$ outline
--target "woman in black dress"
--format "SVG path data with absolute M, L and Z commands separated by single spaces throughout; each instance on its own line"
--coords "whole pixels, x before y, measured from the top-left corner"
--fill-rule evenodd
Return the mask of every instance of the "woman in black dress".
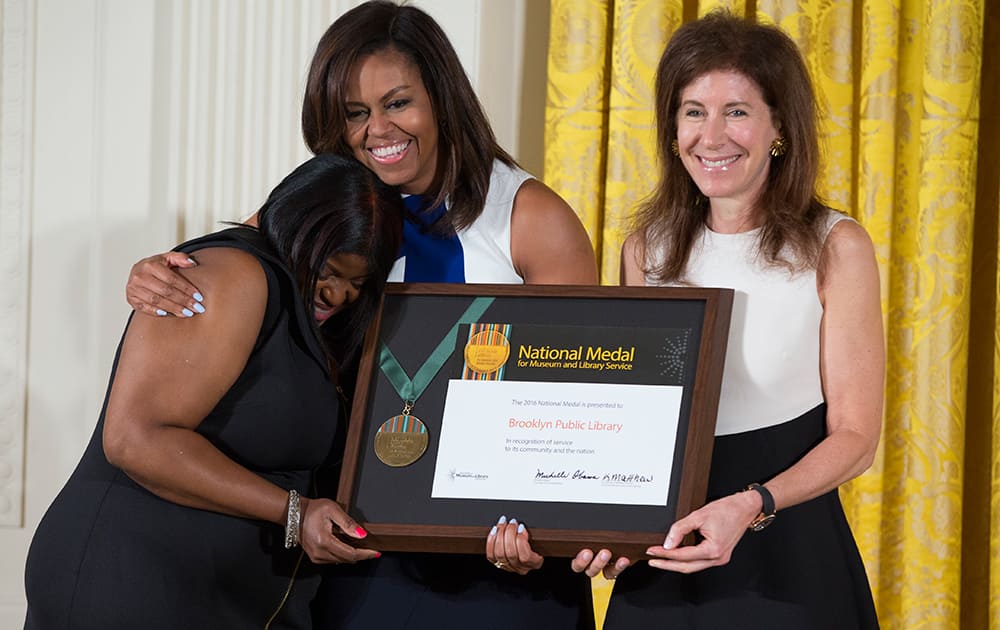
M 338 428 L 337 366 L 350 360 L 372 315 L 400 241 L 402 208 L 399 194 L 351 159 L 321 155 L 300 166 L 274 190 L 259 213 L 259 229 L 236 227 L 191 241 L 177 249 L 197 256 L 199 264 L 184 273 L 211 294 L 213 305 L 195 322 L 169 318 L 131 318 L 119 347 L 100 421 L 79 465 L 44 517 L 32 541 L 26 568 L 27 628 L 310 628 L 309 604 L 320 581 L 302 555 L 317 563 L 352 563 L 377 557 L 378 552 L 351 547 L 333 534 L 362 539 L 366 533 L 332 500 L 306 498 L 312 494 L 313 471 L 330 453 Z

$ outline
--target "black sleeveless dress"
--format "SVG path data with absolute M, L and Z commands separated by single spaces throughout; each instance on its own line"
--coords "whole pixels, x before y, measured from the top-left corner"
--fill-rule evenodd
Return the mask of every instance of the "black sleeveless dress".
M 771 525 L 759 532 L 748 531 L 737 545 L 728 564 L 687 575 L 650 568 L 644 561 L 622 573 L 615 583 L 604 626 L 605 630 L 637 630 L 645 628 L 755 630 L 871 630 L 879 628 L 876 613 L 863 563 L 847 521 L 836 489 L 812 500 L 781 510 Z M 749 481 L 766 480 L 788 468 L 826 436 L 826 404 L 822 404 L 803 415 L 779 425 L 715 438 L 707 496 L 709 501 L 742 490 Z
M 181 506 L 151 494 L 106 460 L 101 445 L 107 397 L 95 432 L 76 470 L 42 519 L 29 550 L 25 577 L 28 606 L 26 628 L 164 629 L 263 628 L 271 619 L 270 628 L 310 628 L 309 604 L 319 584 L 318 574 L 299 549 L 285 550 L 282 526 Z M 190 253 L 206 247 L 235 247 L 255 255 L 267 272 L 268 300 L 264 321 L 254 349 L 242 374 L 197 430 L 236 462 L 282 487 L 310 495 L 314 469 L 328 456 L 338 425 L 338 400 L 327 371 L 325 357 L 292 277 L 255 230 L 240 227 L 205 236 L 178 247 Z M 111 377 L 113 383 L 118 362 L 117 354 Z

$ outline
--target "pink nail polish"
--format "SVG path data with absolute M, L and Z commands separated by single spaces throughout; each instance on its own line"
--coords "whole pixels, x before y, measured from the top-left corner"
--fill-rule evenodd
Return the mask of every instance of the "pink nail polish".
M 376 553 L 375 557 L 376 559 L 381 557 L 382 556 L 381 552 L 377 552 L 376 550 L 375 554 Z
M 358 526 L 355 531 L 358 536 L 363 538 L 367 536 L 367 533 L 362 527 Z

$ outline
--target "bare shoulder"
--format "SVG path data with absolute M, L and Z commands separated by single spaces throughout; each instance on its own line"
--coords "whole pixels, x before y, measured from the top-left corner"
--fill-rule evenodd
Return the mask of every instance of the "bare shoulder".
M 262 295 L 266 299 L 267 290 L 266 279 L 261 263 L 255 256 L 243 250 L 232 247 L 209 247 L 197 251 L 198 266 L 192 268 L 179 270 L 188 280 L 203 288 L 206 295 L 211 295 L 219 291 L 218 297 L 244 294 L 248 298 Z
M 831 229 L 823 245 L 818 266 L 818 278 L 821 287 L 841 274 L 853 275 L 864 270 L 876 270 L 875 252 L 873 242 L 863 226 L 852 220 L 840 220 Z
M 233 247 L 211 247 L 198 250 L 196 254 L 199 264 L 195 267 L 177 270 L 188 280 L 198 286 L 205 296 L 204 304 L 206 312 L 190 318 L 138 318 L 133 321 L 132 327 L 155 329 L 157 336 L 181 336 L 184 340 L 205 339 L 220 340 L 251 339 L 256 337 L 266 306 L 268 291 L 266 276 L 259 260 L 248 252 Z
M 529 230 L 554 224 L 583 229 L 580 219 L 565 200 L 543 183 L 534 179 L 529 179 L 524 182 L 517 191 L 514 201 L 512 223 L 514 231 Z
M 640 232 L 632 232 L 624 241 L 621 252 L 620 269 L 620 285 L 625 286 L 642 286 L 646 284 L 645 269 L 645 240 Z
M 511 221 L 511 253 L 515 267 L 527 284 L 597 284 L 596 261 L 590 239 L 579 218 L 567 202 L 540 181 L 531 179 L 521 185 L 515 197 Z
M 840 256 L 873 253 L 874 249 L 871 239 L 864 227 L 854 220 L 845 219 L 837 222 L 831 229 L 824 244 L 824 255 Z
M 880 279 L 873 242 L 864 227 L 852 220 L 841 220 L 834 225 L 824 243 L 817 271 L 817 280 L 820 299 L 825 305 L 832 292 L 845 292 L 850 295 L 867 294 L 877 297 Z
M 252 255 L 236 248 L 220 247 L 197 250 L 199 265 L 181 272 L 204 291 L 206 312 L 190 317 L 134 317 L 126 332 L 108 410 L 108 425 L 113 430 L 121 420 L 133 417 L 154 417 L 181 426 L 196 426 L 238 378 L 251 354 L 262 324 L 268 296 L 267 280 L 261 263 Z

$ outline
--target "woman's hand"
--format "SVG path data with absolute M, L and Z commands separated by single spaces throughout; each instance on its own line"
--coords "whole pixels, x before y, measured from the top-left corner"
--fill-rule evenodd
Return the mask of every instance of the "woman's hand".
M 300 538 L 300 544 L 312 562 L 319 564 L 351 564 L 380 557 L 380 552 L 368 549 L 354 548 L 340 539 L 333 533 L 338 530 L 351 538 L 364 539 L 368 533 L 336 503 L 327 499 L 311 499 L 301 498 L 302 516 Z
M 621 556 L 613 564 L 609 564 L 613 556 L 612 552 L 607 549 L 602 549 L 595 555 L 591 549 L 582 549 L 571 562 L 571 568 L 575 573 L 584 572 L 587 576 L 592 578 L 602 573 L 607 580 L 614 580 L 627 568 L 631 565 L 631 559 Z
M 126 288 L 126 298 L 130 306 L 138 312 L 148 315 L 163 316 L 170 314 L 179 317 L 189 317 L 205 311 L 202 301 L 202 296 L 198 289 L 172 268 L 190 268 L 196 266 L 197 262 L 186 254 L 179 252 L 167 252 L 142 259 L 132 266 Z
M 529 535 L 523 524 L 519 523 L 513 518 L 509 521 L 502 515 L 487 537 L 486 544 L 486 555 L 488 560 L 500 569 L 525 575 L 531 571 L 540 568 L 544 561 L 544 557 L 533 551 L 530 544 Z
M 666 537 L 663 545 L 649 548 L 646 553 L 654 558 L 649 561 L 649 565 L 656 568 L 683 573 L 692 573 L 711 567 L 727 564 L 735 547 L 747 530 L 748 526 L 762 509 L 762 501 L 758 492 L 750 491 L 735 494 L 713 501 L 673 524 Z M 703 540 L 692 546 L 679 546 L 684 537 L 697 530 Z

